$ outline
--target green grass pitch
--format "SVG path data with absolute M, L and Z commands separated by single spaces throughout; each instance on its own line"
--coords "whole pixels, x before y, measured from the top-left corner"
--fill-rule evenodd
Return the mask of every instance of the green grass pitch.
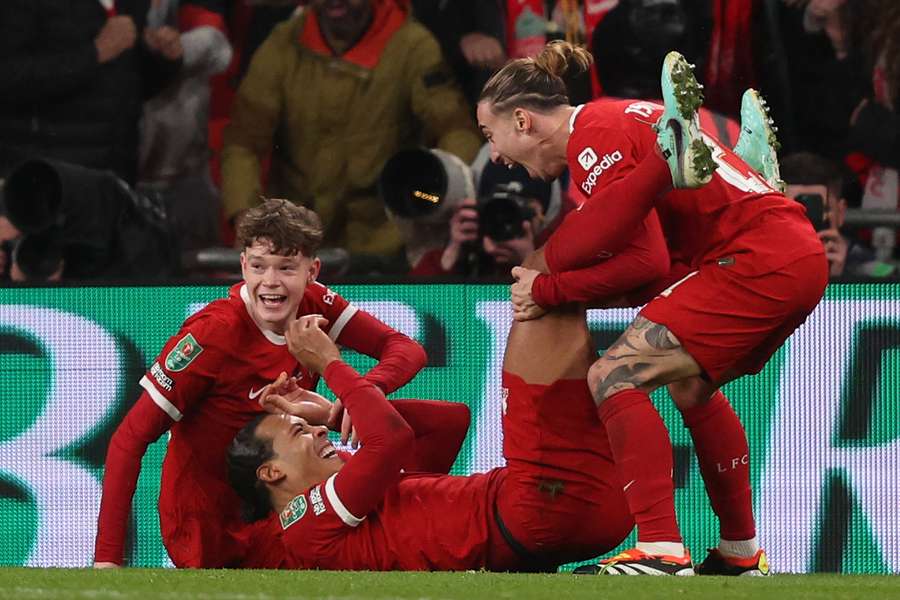
M 691 600 L 733 600 L 749 598 L 802 600 L 827 598 L 848 599 L 900 598 L 900 576 L 817 575 L 795 576 L 782 575 L 769 578 L 723 578 L 715 577 L 673 578 L 645 577 L 579 577 L 566 573 L 551 575 L 529 575 L 478 573 L 392 573 L 301 571 L 179 571 L 164 569 L 132 569 L 97 571 L 86 569 L 44 569 L 0 568 L 0 599 L 92 599 L 250 600 L 327 598 L 337 600 L 401 598 L 405 599 L 524 600 L 528 599 L 575 600 L 583 598 L 594 600 L 637 600 L 663 598 Z

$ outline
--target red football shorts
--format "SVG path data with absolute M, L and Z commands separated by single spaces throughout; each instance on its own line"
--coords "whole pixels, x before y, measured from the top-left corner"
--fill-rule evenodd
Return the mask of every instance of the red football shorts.
M 609 551 L 620 543 L 633 528 L 633 521 L 609 449 L 607 434 L 599 420 L 586 380 L 560 380 L 551 385 L 532 385 L 505 371 L 502 379 L 506 396 L 503 415 L 504 449 L 508 473 L 498 494 L 497 505 L 500 516 L 514 538 L 530 552 L 564 562 L 589 559 Z
M 740 375 L 758 373 L 773 354 L 806 319 L 821 299 L 828 281 L 828 264 L 823 254 L 816 254 L 801 258 L 768 274 L 753 276 L 738 275 L 727 266 L 711 263 L 704 265 L 653 299 L 640 313 L 644 318 L 667 327 L 696 361 L 712 383 L 722 384 Z

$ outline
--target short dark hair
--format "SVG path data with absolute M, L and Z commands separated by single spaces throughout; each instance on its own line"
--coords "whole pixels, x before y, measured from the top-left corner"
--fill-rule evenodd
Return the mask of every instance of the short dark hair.
M 835 199 L 843 197 L 844 175 L 842 166 L 836 162 L 822 156 L 807 152 L 799 152 L 788 155 L 780 161 L 780 173 L 783 180 L 789 185 L 824 185 Z
M 272 243 L 274 253 L 288 256 L 301 252 L 305 256 L 314 256 L 322 243 L 323 231 L 321 220 L 315 212 L 305 207 L 296 205 L 289 200 L 283 199 L 265 198 L 262 203 L 246 212 L 241 218 L 236 232 L 239 244 L 246 249 L 259 240 L 266 240 Z
M 241 500 L 241 511 L 243 519 L 249 523 L 265 518 L 271 511 L 271 499 L 267 486 L 257 477 L 257 471 L 260 466 L 275 455 L 272 440 L 262 439 L 256 435 L 257 426 L 270 414 L 264 413 L 254 418 L 236 434 L 227 451 L 227 461 L 229 481 Z

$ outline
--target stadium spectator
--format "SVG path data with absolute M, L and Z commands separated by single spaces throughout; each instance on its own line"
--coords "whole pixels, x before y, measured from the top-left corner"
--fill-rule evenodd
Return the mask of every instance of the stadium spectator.
M 279 566 L 278 549 L 241 524 L 238 499 L 229 486 L 223 456 L 235 433 L 262 410 L 257 401 L 264 387 L 282 374 L 291 374 L 301 387 L 314 388 L 319 376 L 301 368 L 288 352 L 283 335 L 289 322 L 304 314 L 319 314 L 329 321 L 325 329 L 336 342 L 379 360 L 365 378 L 387 394 L 407 383 L 425 364 L 425 351 L 415 342 L 377 320 L 316 281 L 320 266 L 315 254 L 322 237 L 321 223 L 314 212 L 284 200 L 267 200 L 246 214 L 238 233 L 244 251 L 240 259 L 244 281 L 232 287 L 227 298 L 213 302 L 185 321 L 178 334 L 169 339 L 141 382 L 143 392 L 111 438 L 107 455 L 95 551 L 95 567 L 121 566 L 131 503 L 146 447 L 168 430 L 171 434 L 163 467 L 159 505 L 162 538 L 172 560 L 178 567 Z M 343 430 L 349 433 L 350 419 L 341 419 Z
M 747 462 L 741 461 L 724 475 L 715 468 L 726 457 L 749 455 L 745 432 L 718 386 L 746 373 L 757 372 L 818 303 L 827 282 L 827 264 L 822 247 L 800 206 L 778 193 L 737 156 L 710 138 L 701 138 L 696 111 L 703 97 L 685 59 L 673 52 L 664 61 L 662 82 L 665 110 L 642 102 L 596 103 L 571 108 L 560 75 L 577 66 L 586 70 L 591 56 L 570 44 L 550 44 L 540 57 L 510 62 L 488 82 L 477 110 L 479 124 L 492 146 L 492 159 L 510 165 L 523 164 L 531 174 L 550 180 L 567 168 L 589 199 L 568 215 L 543 248 L 543 258 L 553 275 L 589 271 L 603 257 L 613 256 L 644 230 L 655 207 L 674 263 L 686 266 L 680 282 L 673 271 L 659 283 L 672 286 L 650 302 L 620 338 L 591 368 L 588 379 L 622 479 L 629 482 L 625 494 L 638 526 L 638 547 L 602 563 L 598 571 L 632 575 L 647 567 L 665 575 L 693 570 L 675 519 L 671 441 L 648 393 L 666 383 L 691 432 L 708 492 L 721 526 L 721 543 L 699 567 L 701 571 L 723 574 L 764 573 L 767 569 L 755 535 Z M 512 291 L 516 313 L 521 312 L 516 296 L 533 301 L 536 280 L 554 281 L 536 270 L 519 269 Z M 752 127 L 760 151 L 772 143 L 766 127 Z M 765 124 L 768 117 L 759 111 L 752 123 Z M 572 300 L 562 293 L 551 306 Z
M 856 173 L 862 190 L 860 205 L 864 209 L 895 211 L 900 210 L 900 100 L 900 50 L 897 45 L 900 38 L 900 5 L 894 2 L 873 0 L 866 29 L 870 34 L 867 40 L 867 54 L 871 71 L 871 94 L 861 102 L 851 117 L 848 147 L 850 153 L 845 160 Z M 888 262 L 900 260 L 900 232 L 887 227 L 876 227 L 869 231 L 858 232 L 869 240 L 879 262 L 886 266 Z M 885 267 L 879 267 L 876 271 L 883 272 Z
M 150 0 L 62 2 L 51 0 L 7 0 L 0 3 L 0 175 L 22 160 L 33 157 L 53 158 L 88 167 L 111 170 L 130 184 L 136 182 L 138 127 L 142 102 L 156 93 L 174 76 L 180 66 L 182 50 L 177 32 L 172 27 L 147 28 L 146 21 Z
M 345 247 L 353 254 L 374 257 L 387 263 L 406 264 L 400 252 L 402 241 L 396 226 L 389 221 L 373 187 L 385 161 L 399 149 L 424 143 L 450 151 L 467 162 L 472 160 L 480 145 L 462 96 L 440 54 L 438 43 L 423 27 L 412 20 L 403 2 L 396 0 L 314 0 L 302 14 L 278 26 L 256 53 L 235 101 L 223 151 L 223 202 L 227 217 L 233 219 L 255 203 L 261 189 L 260 159 L 271 152 L 268 190 L 315 209 L 323 218 L 326 244 Z
M 481 90 L 493 71 L 501 67 L 507 58 L 505 47 L 504 15 L 499 0 L 463 0 L 436 2 L 432 0 L 412 0 L 413 15 L 433 33 L 441 46 L 441 50 L 462 88 L 468 104 L 473 110 Z
M 760 87 L 772 103 L 773 116 L 781 126 L 780 136 L 786 152 L 812 152 L 834 160 L 842 160 L 847 148 L 850 118 L 854 110 L 867 93 L 868 86 L 865 52 L 865 17 L 871 9 L 870 0 L 814 0 L 804 1 L 786 0 L 779 5 L 767 7 L 772 25 L 767 33 L 769 37 L 758 45 L 765 55 L 760 60 L 767 67 L 760 70 Z
M 219 195 L 210 178 L 209 167 L 208 129 L 210 93 L 210 77 L 225 70 L 231 61 L 232 53 L 230 45 L 221 27 L 224 15 L 187 4 L 178 19 L 180 0 L 164 0 L 154 4 L 148 16 L 149 25 L 154 28 L 178 21 L 182 32 L 180 38 L 184 51 L 182 67 L 174 81 L 159 94 L 145 103 L 140 130 L 138 191 L 161 194 L 165 201 L 167 215 L 183 251 L 211 246 L 218 243 L 220 236 L 220 206 Z
M 311 316 L 295 321 L 286 333 L 290 350 L 307 369 L 322 374 L 329 387 L 343 400 L 358 429 L 363 448 L 350 458 L 336 453 L 318 422 L 270 415 L 252 421 L 235 438 L 228 451 L 231 480 L 253 519 L 263 519 L 275 510 L 281 530 L 267 533 L 282 540 L 288 568 L 306 569 L 373 570 L 436 570 L 555 571 L 559 564 L 588 558 L 618 545 L 633 526 L 610 455 L 605 433 L 594 411 L 585 377 L 593 352 L 583 310 L 560 313 L 519 328 L 520 349 L 528 348 L 528 362 L 544 361 L 532 375 L 553 384 L 531 388 L 519 377 L 504 378 L 511 385 L 503 407 L 504 452 L 508 466 L 464 477 L 401 473 L 405 457 L 412 452 L 414 430 L 378 390 L 342 361 L 338 349 Z M 273 397 L 271 401 L 291 414 L 292 406 Z
M 781 162 L 782 174 L 787 184 L 786 195 L 800 201 L 807 207 L 808 214 L 813 220 L 828 260 L 830 276 L 855 275 L 859 276 L 876 275 L 888 276 L 892 270 L 889 264 L 876 262 L 874 252 L 856 239 L 848 236 L 842 231 L 847 209 L 847 202 L 843 195 L 844 181 L 841 165 L 829 159 L 810 153 L 797 153 L 785 157 Z

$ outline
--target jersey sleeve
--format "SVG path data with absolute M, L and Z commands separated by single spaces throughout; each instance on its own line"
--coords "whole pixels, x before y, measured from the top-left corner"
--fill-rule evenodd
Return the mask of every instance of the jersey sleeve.
M 596 264 L 599 258 L 607 258 L 623 250 L 628 244 L 634 230 L 653 208 L 657 198 L 672 187 L 671 173 L 665 161 L 655 154 L 646 138 L 649 128 L 646 122 L 637 121 L 631 104 L 624 109 L 617 103 L 607 107 L 585 106 L 584 114 L 579 115 L 567 146 L 567 162 L 575 187 L 588 198 L 567 215 L 545 245 L 545 258 L 551 271 L 558 272 L 580 269 Z
M 551 308 L 572 302 L 586 303 L 602 302 L 621 297 L 636 289 L 664 277 L 669 269 L 669 254 L 657 215 L 653 210 L 634 233 L 631 241 L 622 252 L 609 258 L 599 260 L 596 264 L 580 269 L 540 275 L 535 279 L 532 289 L 532 295 L 535 302 L 543 308 Z
M 227 355 L 228 336 L 232 330 L 226 320 L 212 314 L 202 312 L 187 321 L 179 332 L 168 340 L 158 357 L 139 383 L 159 409 L 166 413 L 173 421 L 179 421 L 185 413 L 201 402 L 214 383 Z
M 418 343 L 402 333 L 398 332 L 367 312 L 358 310 L 342 331 L 337 343 L 378 360 L 378 362 L 364 377 L 386 394 L 392 393 L 410 381 L 426 364 L 427 358 L 424 348 Z
M 381 502 L 389 486 L 394 485 L 400 473 L 404 458 L 413 450 L 414 434 L 411 428 L 378 388 L 359 375 L 349 366 L 339 361 L 333 361 L 323 374 L 326 382 L 335 394 L 342 398 L 345 407 L 351 414 L 362 445 L 361 449 L 351 457 L 338 473 L 327 480 L 324 487 L 328 502 L 346 525 L 356 527 Z
M 171 425 L 173 421 L 167 413 L 160 411 L 148 393 L 144 392 L 127 414 L 111 438 L 108 448 L 104 470 L 102 493 L 95 547 L 95 562 L 123 563 L 125 541 L 133 497 L 141 467 L 141 462 L 148 446 L 161 436 Z
M 387 325 L 372 315 L 360 309 L 335 292 L 316 281 L 307 288 L 307 305 L 300 308 L 305 314 L 316 313 L 322 314 L 330 322 L 326 329 L 330 338 L 338 344 L 379 360 L 378 364 L 366 374 L 365 378 L 376 385 L 387 395 L 406 384 L 425 366 L 427 359 L 424 349 L 418 343 Z
M 458 453 L 467 434 L 471 418 L 470 410 L 466 403 L 409 399 L 400 399 L 390 402 L 414 431 L 415 447 L 404 459 L 403 468 L 404 472 L 448 473 L 456 460 Z

